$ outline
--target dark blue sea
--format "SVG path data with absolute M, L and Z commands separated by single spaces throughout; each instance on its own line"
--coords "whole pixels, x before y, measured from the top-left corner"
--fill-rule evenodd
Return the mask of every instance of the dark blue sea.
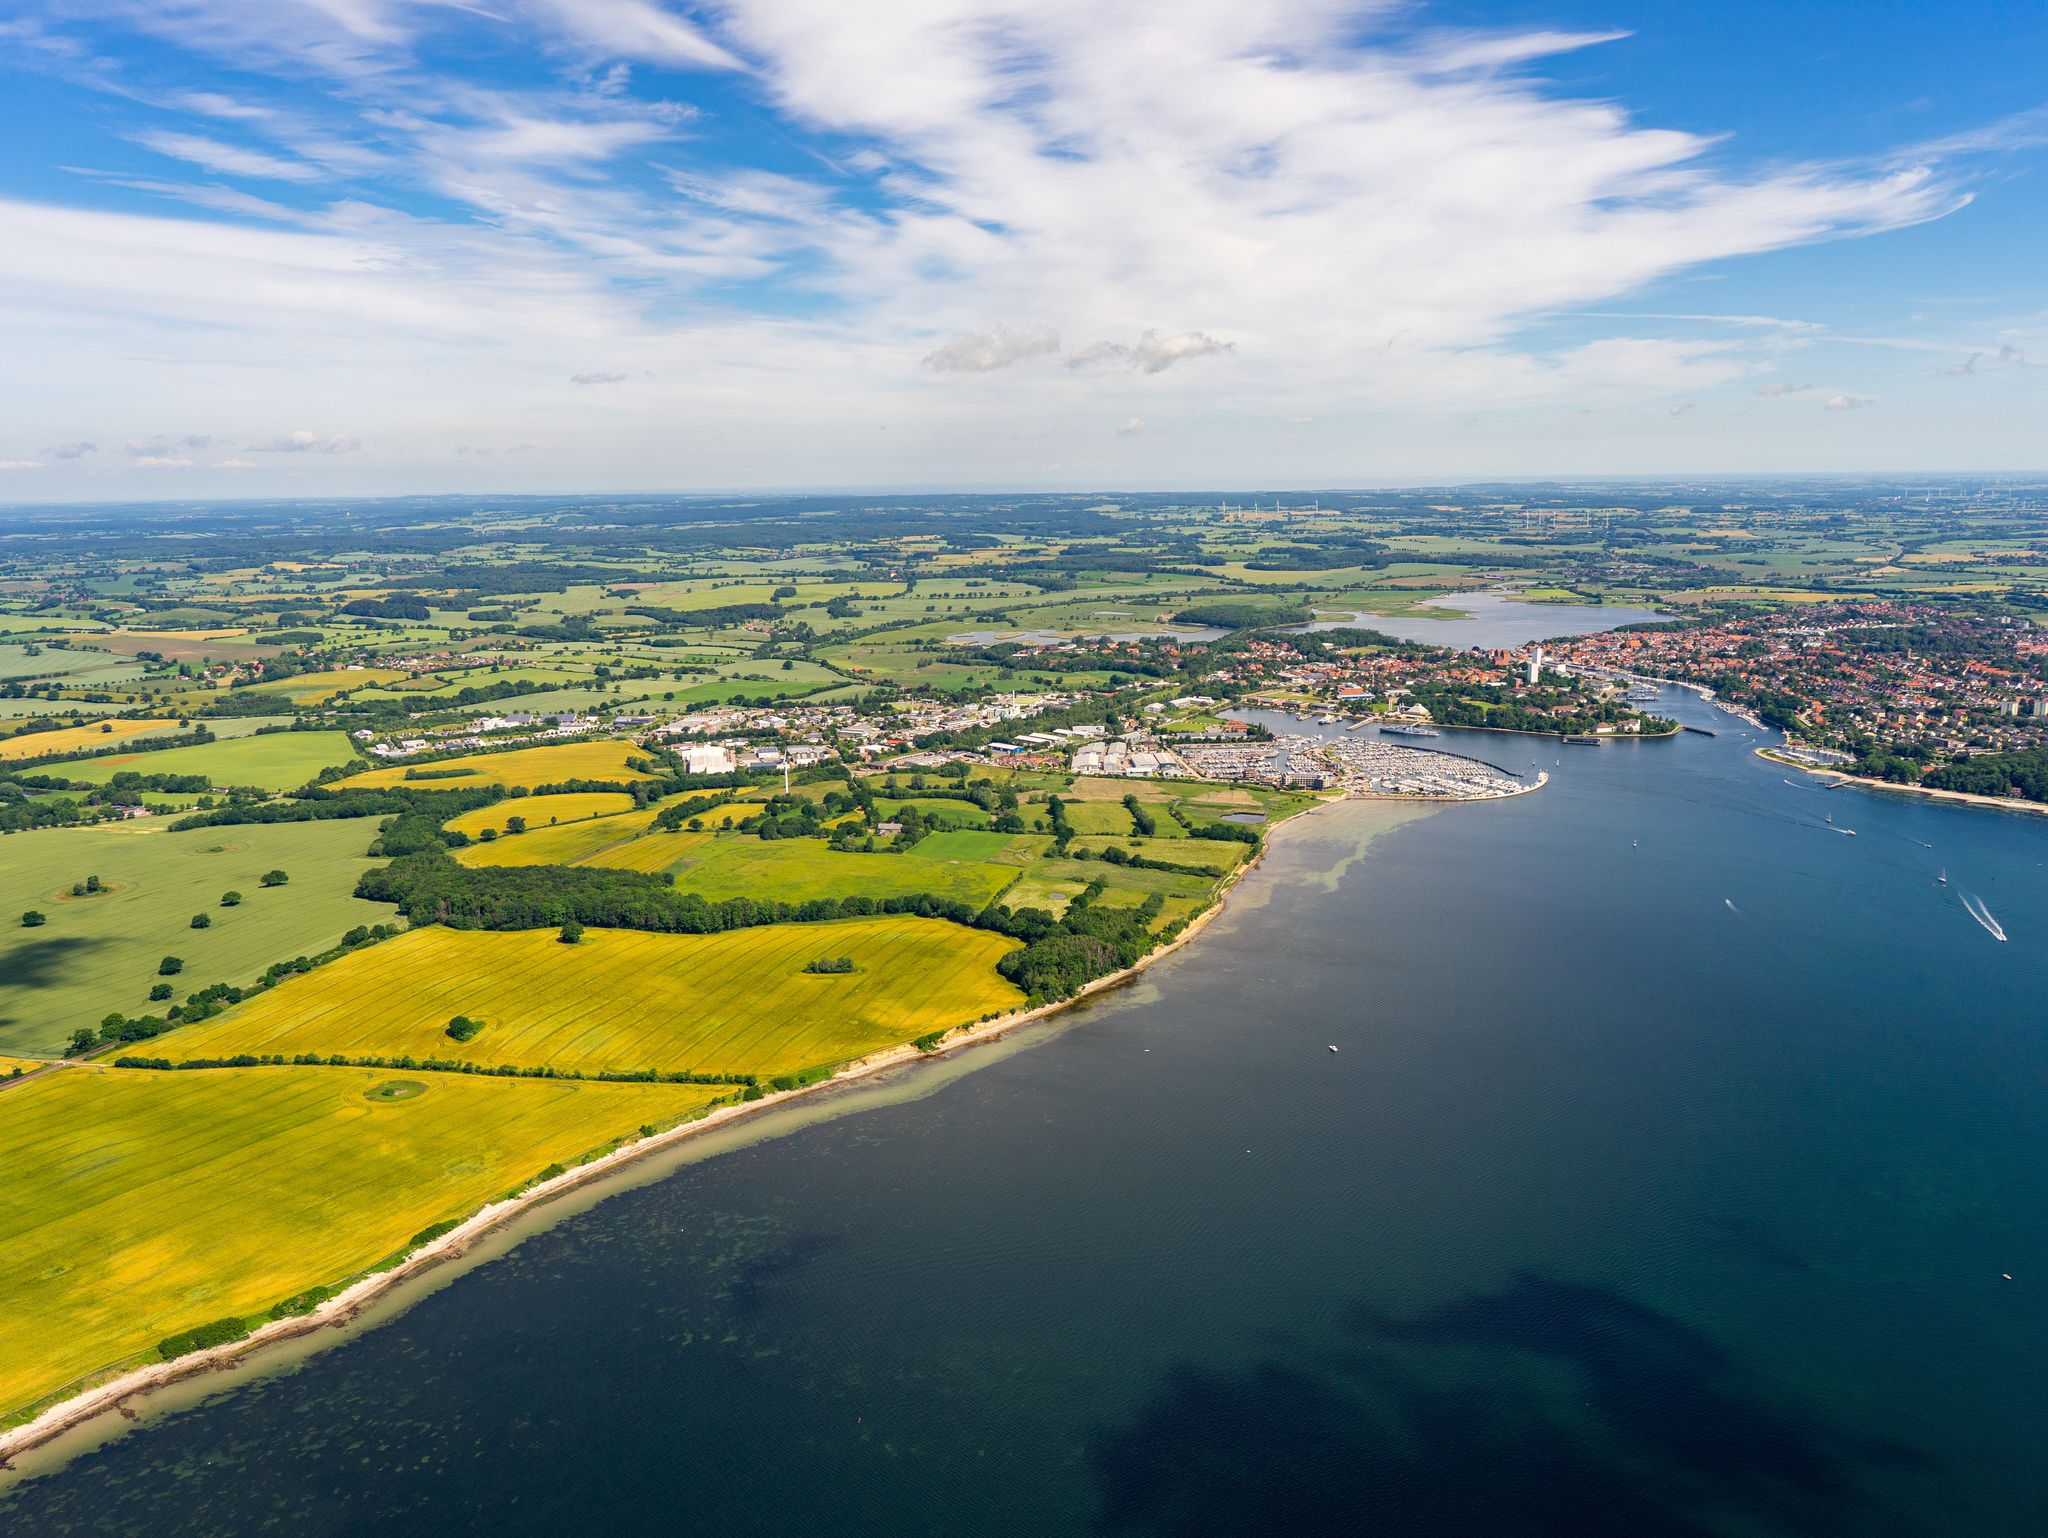
M 145 1422 L 0 1495 L 6 1538 L 75 1534 L 424 1538 L 671 1534 L 1305 1534 L 1971 1538 L 2048 1533 L 2048 820 L 1826 788 L 1753 757 L 1760 736 L 1693 700 L 1666 707 L 1721 734 L 1591 748 L 1463 733 L 1443 744 L 1553 777 L 1537 794 L 1420 814 L 1352 804 L 1287 828 L 1221 920 L 1132 986 L 1008 1042 L 857 1087 L 530 1233 L 514 1247 L 296 1365 L 218 1379 L 210 1398 Z

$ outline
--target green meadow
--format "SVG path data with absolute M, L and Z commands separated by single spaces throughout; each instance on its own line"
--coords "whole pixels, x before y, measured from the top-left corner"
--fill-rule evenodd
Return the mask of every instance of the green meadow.
M 352 926 L 394 922 L 390 907 L 357 900 L 351 895 L 375 826 L 365 821 L 286 823 L 167 832 L 160 818 L 89 827 L 22 832 L 0 838 L 0 1050 L 56 1051 L 78 1028 L 95 1027 L 108 1012 L 162 1014 L 169 1002 L 148 1000 L 151 987 L 168 981 L 176 1001 L 215 982 L 246 985 L 273 962 L 328 949 Z M 182 958 L 185 968 L 172 978 L 158 977 L 159 963 L 167 954 Z M 105 891 L 73 897 L 72 887 L 97 875 Z M 288 884 L 262 888 L 263 873 L 284 869 Z M 33 909 L 46 917 L 39 927 L 23 927 L 20 916 Z M 224 908 L 219 901 L 230 890 L 242 893 L 241 904 Z M 190 926 L 200 912 L 210 921 L 202 930 Z
M 66 778 L 103 785 L 117 773 L 204 775 L 219 788 L 246 786 L 278 793 L 311 782 L 323 768 L 346 765 L 356 757 L 354 745 L 345 733 L 285 731 L 165 749 L 111 755 L 64 765 L 60 771 Z

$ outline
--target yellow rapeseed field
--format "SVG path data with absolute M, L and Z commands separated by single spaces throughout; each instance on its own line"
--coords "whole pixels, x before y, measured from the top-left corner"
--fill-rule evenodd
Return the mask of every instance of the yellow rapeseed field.
M 589 863 L 611 863 L 607 860 L 585 858 L 599 855 L 616 845 L 629 844 L 656 816 L 655 808 L 636 812 L 623 812 L 550 826 L 532 826 L 524 833 L 500 837 L 490 842 L 476 842 L 454 852 L 458 862 L 475 867 Z M 501 802 L 488 809 L 497 821 L 489 825 L 502 827 L 504 818 L 520 807 L 567 797 L 544 797 Z
M 251 686 L 251 692 L 283 693 L 297 704 L 322 704 L 345 692 L 387 684 L 409 676 L 392 669 L 360 668 L 315 671 L 297 674 L 275 682 Z
M 175 719 L 141 720 L 122 718 L 108 718 L 87 725 L 36 732 L 0 739 L 0 761 L 18 760 L 59 753 L 84 752 L 116 745 L 135 738 L 152 734 L 174 736 L 180 731 Z
M 589 792 L 515 798 L 467 812 L 449 820 L 444 826 L 474 838 L 486 828 L 502 830 L 509 817 L 522 817 L 530 831 L 632 810 L 634 802 L 630 796 L 612 792 Z
M 562 944 L 554 931 L 489 932 L 427 927 L 348 956 L 257 996 L 212 1021 L 162 1037 L 151 1049 L 176 1061 L 250 1054 L 444 1057 L 482 1064 L 775 1075 L 852 1058 L 1018 1005 L 1023 997 L 993 967 L 1017 941 L 938 920 L 889 915 L 819 924 L 774 925 L 700 937 L 590 928 L 579 945 Z M 458 1014 L 484 1021 L 484 1031 L 465 1045 L 449 1039 L 445 1027 Z M 806 973 L 807 962 L 849 956 L 860 970 L 843 976 Z
M 87 1375 L 146 1352 L 167 1335 L 224 1318 L 262 1314 L 289 1296 L 353 1276 L 398 1251 L 428 1225 L 467 1214 L 557 1162 L 567 1162 L 647 1124 L 665 1125 L 697 1113 L 718 1091 L 696 1086 L 520 1081 L 443 1074 L 415 1076 L 425 1091 L 404 1100 L 372 1101 L 364 1092 L 399 1075 L 367 1069 L 295 1068 L 169 1072 L 71 1068 L 0 1092 L 0 1295 L 0 1412 L 21 1408 Z
M 411 784 L 423 789 L 445 789 L 492 785 L 528 788 L 577 780 L 631 782 L 652 777 L 627 767 L 627 759 L 647 756 L 635 743 L 617 741 L 589 741 L 553 744 L 498 753 L 465 756 L 411 767 L 430 778 L 407 779 L 408 766 L 396 765 L 366 771 L 336 783 L 336 788 L 382 788 Z

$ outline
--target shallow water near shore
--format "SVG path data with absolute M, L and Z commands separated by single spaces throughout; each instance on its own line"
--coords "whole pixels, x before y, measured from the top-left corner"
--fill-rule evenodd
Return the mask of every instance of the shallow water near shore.
M 1553 776 L 1535 795 L 1439 810 L 1345 804 L 1288 828 L 1215 925 L 1133 984 L 997 1045 L 829 1096 L 799 1118 L 653 1165 L 602 1202 L 558 1210 L 490 1261 L 449 1275 L 394 1316 L 284 1369 L 245 1373 L 0 1495 L 0 1531 L 15 1534 L 826 1533 L 2026 1534 L 2043 1530 L 2048 1393 L 2034 1364 L 2048 1342 L 2044 984 L 2048 979 L 2048 821 L 1828 789 L 1751 756 L 1760 737 L 1676 692 L 1658 709 L 1722 734 L 1587 748 L 1452 732 L 1442 745 Z M 1999 916 L 2006 944 L 1969 917 L 1964 894 Z

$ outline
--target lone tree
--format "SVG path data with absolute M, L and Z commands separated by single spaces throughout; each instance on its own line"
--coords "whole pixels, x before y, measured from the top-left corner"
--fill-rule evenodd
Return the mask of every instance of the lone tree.
M 176 975 L 184 969 L 184 963 L 182 959 L 174 955 L 165 955 L 160 962 L 158 970 L 158 975 L 166 977 Z
M 522 833 L 527 830 L 527 820 L 522 816 L 514 815 L 507 818 L 505 826 L 506 833 L 515 835 Z
M 25 910 L 21 916 L 21 927 L 38 927 L 46 924 L 46 915 L 39 910 Z
M 195 913 L 190 922 L 190 928 L 197 930 L 209 928 L 212 922 L 210 915 L 204 912 Z
M 65 1055 L 73 1057 L 81 1056 L 90 1051 L 97 1045 L 97 1037 L 91 1029 L 81 1028 L 72 1033 Z
M 577 944 L 581 942 L 584 932 L 584 927 L 579 921 L 572 919 L 562 924 L 559 935 L 559 942 L 565 944 Z
M 220 900 L 220 907 L 232 907 L 240 905 L 243 900 L 242 894 L 234 889 L 224 893 Z
M 457 1015 L 451 1019 L 445 1031 L 446 1036 L 457 1042 L 467 1042 L 474 1038 L 483 1028 L 482 1022 L 463 1015 Z
M 288 883 L 289 878 L 286 872 L 281 869 L 273 869 L 264 873 L 259 879 L 263 887 L 278 887 Z

